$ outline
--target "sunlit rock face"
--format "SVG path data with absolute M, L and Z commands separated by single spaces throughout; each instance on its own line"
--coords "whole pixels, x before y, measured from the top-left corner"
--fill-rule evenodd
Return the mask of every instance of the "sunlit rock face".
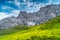
M 52 5 L 48 5 L 44 7 L 41 7 L 39 11 L 38 12 L 28 13 L 25 11 L 20 11 L 19 15 L 17 16 L 19 17 L 14 17 L 6 18 L 0 21 L 0 29 L 2 29 L 12 27 L 16 25 L 27 25 L 27 26 L 39 24 L 44 22 L 48 20 L 49 19 L 53 18 L 59 15 L 60 15 L 60 4 L 50 4 Z

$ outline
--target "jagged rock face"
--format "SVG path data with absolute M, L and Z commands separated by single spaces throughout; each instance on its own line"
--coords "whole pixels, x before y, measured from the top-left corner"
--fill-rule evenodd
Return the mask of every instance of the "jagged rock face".
M 32 13 L 28 13 L 25 11 L 21 11 L 18 16 L 17 18 L 29 20 L 27 19 L 31 18 L 33 16 Z
M 54 5 L 56 4 L 50 4 L 52 5 L 48 5 L 44 7 L 43 8 L 42 6 L 38 12 L 31 13 L 27 13 L 26 11 L 21 11 L 18 16 L 19 17 L 14 17 L 6 18 L 0 21 L 0 28 L 2 29 L 12 27 L 16 25 L 30 25 L 28 26 L 38 24 L 48 20 L 49 19 L 50 19 L 59 15 L 60 15 L 60 4 L 56 5 L 58 4 Z
M 28 13 L 24 11 L 25 12 L 22 11 L 20 12 L 18 18 L 19 18 L 24 21 L 24 19 L 26 23 L 29 22 L 35 22 L 33 23 L 37 24 L 41 23 L 47 20 L 57 16 L 60 15 L 60 3 L 59 5 L 51 4 L 52 5 L 48 5 L 44 7 L 40 8 L 41 9 L 37 12 L 32 13 Z
M 22 22 L 15 17 L 11 17 L 3 19 L 0 21 L 0 29 L 2 29 L 12 27 L 19 24 L 22 24 Z
M 40 10 L 38 12 L 38 16 L 39 16 L 41 20 L 46 21 L 46 20 L 57 16 L 60 15 L 60 4 L 58 5 L 54 4 L 56 5 L 52 4 L 50 5 L 48 5 L 44 7 L 40 8 Z

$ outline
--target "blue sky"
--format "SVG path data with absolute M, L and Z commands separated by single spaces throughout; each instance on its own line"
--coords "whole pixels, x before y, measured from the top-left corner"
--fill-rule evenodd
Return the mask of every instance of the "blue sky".
M 60 4 L 60 0 L 0 0 L 0 20 L 7 17 L 16 16 L 18 15 L 20 11 L 35 12 L 37 12 L 40 8 L 40 7 L 51 4 Z

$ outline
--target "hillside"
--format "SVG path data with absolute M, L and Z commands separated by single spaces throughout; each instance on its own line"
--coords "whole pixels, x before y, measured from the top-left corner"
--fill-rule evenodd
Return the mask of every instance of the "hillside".
M 3 29 L 5 30 L 0 30 L 0 40 L 60 40 L 60 16 L 56 17 L 52 19 L 49 19 L 49 21 L 44 23 L 33 26 L 22 26 L 24 25 L 16 26 L 11 28 Z

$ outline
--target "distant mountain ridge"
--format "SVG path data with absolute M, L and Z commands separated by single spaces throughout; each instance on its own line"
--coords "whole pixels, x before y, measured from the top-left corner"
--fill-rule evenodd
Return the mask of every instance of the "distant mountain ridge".
M 32 25 L 39 24 L 48 20 L 49 19 L 53 18 L 59 15 L 60 15 L 60 4 L 50 4 L 52 5 L 48 5 L 44 7 L 41 7 L 39 11 L 37 12 L 32 13 L 28 13 L 25 11 L 21 11 L 18 16 L 19 17 L 13 17 L 2 19 L 0 22 L 0 29 L 2 29 L 12 27 L 16 25 L 28 25 L 28 26 Z

